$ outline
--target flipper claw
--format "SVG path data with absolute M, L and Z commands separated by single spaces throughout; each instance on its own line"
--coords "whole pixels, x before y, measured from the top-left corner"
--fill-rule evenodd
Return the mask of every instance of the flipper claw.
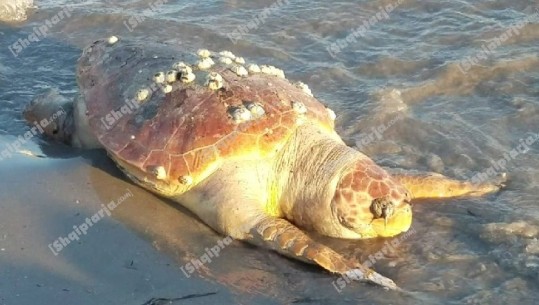
M 402 291 L 402 289 L 397 286 L 394 281 L 372 270 L 368 269 L 353 269 L 343 274 L 352 280 L 358 281 L 367 282 L 381 286 L 386 289 L 398 291 Z

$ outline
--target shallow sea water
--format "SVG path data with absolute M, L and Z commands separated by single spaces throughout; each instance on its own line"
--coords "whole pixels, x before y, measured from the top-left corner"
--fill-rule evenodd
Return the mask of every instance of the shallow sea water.
M 488 168 L 528 138 L 539 134 L 539 5 L 533 1 L 375 1 L 283 1 L 269 13 L 263 24 L 251 29 L 236 42 L 226 35 L 245 25 L 275 2 L 263 1 L 173 1 L 160 5 L 150 1 L 59 1 L 37 1 L 24 23 L 0 25 L 0 151 L 29 129 L 20 116 L 24 105 L 42 90 L 55 86 L 68 95 L 76 92 L 75 63 L 83 47 L 101 37 L 114 35 L 153 42 L 165 42 L 190 49 L 229 50 L 246 58 L 283 68 L 288 78 L 308 83 L 315 96 L 337 112 L 337 129 L 349 145 L 357 147 L 384 166 L 435 172 L 462 179 L 470 179 L 478 173 L 487 173 Z M 539 304 L 539 187 L 539 143 L 535 142 L 507 162 L 504 169 L 495 173 L 507 172 L 509 180 L 504 192 L 484 198 L 418 202 L 414 207 L 413 232 L 377 261 L 374 268 L 412 293 L 405 296 L 354 282 L 338 293 L 331 284 L 336 278 L 317 268 L 297 263 L 265 250 L 254 248 L 237 242 L 227 248 L 196 277 L 197 281 L 214 283 L 231 295 L 226 302 L 276 304 Z M 182 275 L 178 267 L 199 256 L 222 239 L 184 211 L 139 189 L 135 200 L 112 215 L 118 226 L 125 227 L 162 256 L 151 256 L 155 263 L 170 264 L 172 269 L 147 268 L 148 283 Z M 138 189 L 124 180 L 105 155 L 98 152 L 90 156 L 35 138 L 21 148 L 46 157 L 37 160 L 24 155 L 0 161 L 5 192 L 0 198 L 0 219 L 6 220 L 8 211 L 24 220 L 32 210 L 17 209 L 18 200 L 26 191 L 7 181 L 32 184 L 40 181 L 16 179 L 30 166 L 41 168 L 44 161 L 55 165 L 44 168 L 54 177 L 70 175 L 54 184 L 69 183 L 71 194 L 88 187 L 100 201 L 121 196 L 125 188 Z M 15 252 L 0 253 L 0 268 L 11 272 L 0 280 L 0 304 L 29 304 L 57 300 L 50 290 L 34 291 L 25 300 L 15 296 L 36 288 L 28 278 L 46 276 L 57 279 L 54 269 L 45 268 L 53 258 L 61 260 L 70 255 L 69 265 L 79 270 L 77 274 L 65 273 L 61 277 L 73 285 L 72 291 L 92 289 L 95 304 L 118 300 L 144 300 L 144 288 L 118 283 L 128 279 L 128 274 L 109 282 L 106 298 L 99 295 L 101 290 L 80 278 L 93 272 L 91 262 L 76 255 L 78 244 L 55 257 L 46 249 L 47 242 L 68 231 L 73 221 L 32 245 L 50 256 L 45 262 L 32 255 L 21 257 Z M 385 240 L 347 241 L 319 238 L 335 249 L 363 261 L 383 248 Z M 49 34 L 14 56 L 8 47 L 50 20 L 68 5 L 73 8 L 69 16 L 48 28 Z M 328 50 L 332 43 L 347 36 L 389 4 L 395 9 L 374 23 L 357 39 L 332 56 Z M 96 253 L 118 245 L 105 238 L 103 242 L 79 246 Z M 484 51 L 489 56 L 470 66 L 461 61 Z M 71 292 L 73 301 L 92 304 L 84 293 Z M 0 248 L 11 227 L 0 222 Z M 122 236 L 125 247 L 135 246 L 135 235 Z M 490 49 L 481 46 L 503 37 L 503 44 Z M 92 209 L 63 204 L 63 208 L 75 211 Z M 146 18 L 134 28 L 128 18 Z M 15 244 L 31 238 L 32 234 L 17 237 Z M 52 200 L 46 209 L 57 211 Z M 27 267 L 40 264 L 40 272 Z

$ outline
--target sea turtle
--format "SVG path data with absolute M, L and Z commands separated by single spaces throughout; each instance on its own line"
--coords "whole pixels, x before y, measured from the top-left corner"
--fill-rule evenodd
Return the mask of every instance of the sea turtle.
M 189 53 L 170 46 L 152 45 L 128 41 L 114 37 L 98 40 L 85 48 L 78 62 L 77 75 L 81 95 L 73 102 L 60 98 L 37 98 L 25 110 L 25 118 L 32 123 L 47 118 L 61 107 L 66 114 L 53 121 L 45 131 L 47 135 L 75 146 L 90 148 L 102 147 L 133 182 L 153 192 L 176 201 L 191 211 L 217 232 L 257 245 L 273 249 L 287 256 L 318 265 L 331 272 L 394 289 L 399 289 L 393 281 L 311 239 L 304 231 L 314 231 L 334 238 L 359 239 L 395 236 L 410 229 L 412 221 L 411 199 L 429 197 L 446 198 L 466 195 L 477 196 L 498 191 L 502 185 L 495 183 L 476 184 L 450 179 L 440 175 L 391 175 L 362 153 L 346 145 L 334 129 L 335 114 L 315 98 L 305 84 L 287 80 L 282 70 L 268 65 L 246 64 L 244 59 L 228 51 L 216 52 L 205 50 Z

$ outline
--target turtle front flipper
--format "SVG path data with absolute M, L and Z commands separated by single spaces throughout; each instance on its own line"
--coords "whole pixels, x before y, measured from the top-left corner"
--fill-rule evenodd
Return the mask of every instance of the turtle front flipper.
M 385 277 L 370 269 L 365 267 L 360 264 L 347 259 L 328 247 L 316 242 L 310 238 L 302 231 L 291 223 L 284 219 L 273 217 L 267 217 L 260 221 L 252 228 L 246 241 L 256 245 L 272 249 L 286 256 L 306 262 L 316 264 L 333 273 L 341 274 L 353 280 L 373 283 L 392 290 L 401 290 L 391 279 Z
M 506 180 L 506 175 L 502 174 L 491 182 L 481 182 L 477 183 L 468 181 L 463 181 L 449 178 L 439 174 L 429 173 L 427 174 L 396 174 L 392 176 L 407 188 L 411 194 L 412 199 L 427 198 L 448 198 L 466 196 L 473 197 L 477 197 L 496 192 L 503 188 Z

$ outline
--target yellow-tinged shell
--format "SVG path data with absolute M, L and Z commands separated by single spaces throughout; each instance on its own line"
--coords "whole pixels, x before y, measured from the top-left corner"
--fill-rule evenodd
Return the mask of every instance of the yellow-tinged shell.
M 329 131 L 333 131 L 334 123 L 323 104 L 286 79 L 262 73 L 239 76 L 223 64 L 218 64 L 203 73 L 215 72 L 222 76 L 225 85 L 217 90 L 211 90 L 198 80 L 188 84 L 175 82 L 170 92 L 154 94 L 136 110 L 124 115 L 105 128 L 103 118 L 126 103 L 122 96 L 127 96 L 129 89 L 123 84 L 138 83 L 151 79 L 154 72 L 148 71 L 146 78 L 138 72 L 153 64 L 156 59 L 143 57 L 143 47 L 122 46 L 125 42 L 120 41 L 116 46 L 104 50 L 102 54 L 92 54 L 103 59 L 88 63 L 84 55 L 79 62 L 79 81 L 86 100 L 90 125 L 94 130 L 99 140 L 117 162 L 135 181 L 150 180 L 161 193 L 175 195 L 185 191 L 207 177 L 228 159 L 261 159 L 275 156 L 279 150 L 298 126 L 297 120 L 310 121 Z M 136 62 L 116 62 L 118 58 L 136 58 Z M 298 111 L 292 105 L 302 105 L 302 111 Z M 251 115 L 247 115 L 237 109 L 245 110 Z M 172 61 L 162 66 L 172 66 Z M 168 58 L 166 53 L 160 58 Z

